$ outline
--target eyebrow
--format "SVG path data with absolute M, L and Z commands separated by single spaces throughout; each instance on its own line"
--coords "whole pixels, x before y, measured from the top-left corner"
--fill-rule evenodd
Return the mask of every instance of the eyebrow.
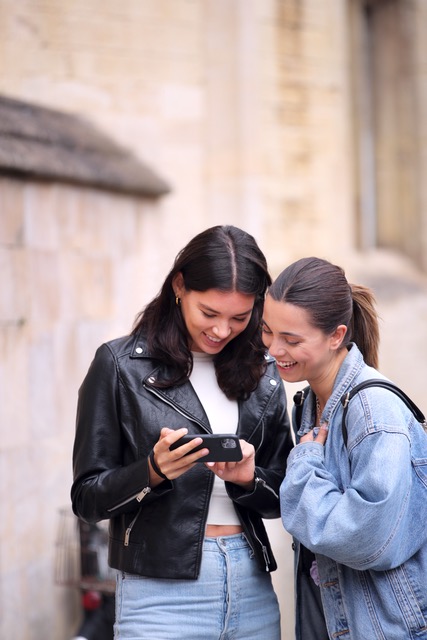
M 219 314 L 220 312 L 202 303 L 200 304 L 200 308 L 202 308 L 205 310 L 215 314 Z M 246 316 L 247 315 L 253 311 L 253 308 L 250 308 L 250 309 L 244 312 L 242 312 L 233 316 L 234 317 Z
M 301 337 L 300 334 L 295 333 L 287 331 L 278 332 L 279 335 L 297 337 Z M 271 330 L 269 326 L 265 321 L 266 320 L 262 319 L 262 324 L 266 326 L 269 330 Z

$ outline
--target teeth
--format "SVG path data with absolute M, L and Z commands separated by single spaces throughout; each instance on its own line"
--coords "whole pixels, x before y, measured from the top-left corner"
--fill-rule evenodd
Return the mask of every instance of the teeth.
M 283 362 L 277 361 L 277 363 L 280 367 L 284 368 L 288 368 L 297 364 L 296 362 Z
M 221 342 L 221 339 L 215 338 L 212 337 L 206 334 L 208 339 L 213 342 L 217 343 Z

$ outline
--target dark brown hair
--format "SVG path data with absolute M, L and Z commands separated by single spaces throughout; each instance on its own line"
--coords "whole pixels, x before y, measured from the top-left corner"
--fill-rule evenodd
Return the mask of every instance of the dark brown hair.
M 285 269 L 273 283 L 268 292 L 274 300 L 286 302 L 304 309 L 309 313 L 313 325 L 326 334 L 331 334 L 341 324 L 348 327 L 343 346 L 352 341 L 356 343 L 368 365 L 378 368 L 379 329 L 377 313 L 375 309 L 375 299 L 372 291 L 365 286 L 349 284 L 342 268 L 320 258 L 310 257 L 298 260 Z
M 245 398 L 255 389 L 265 368 L 265 349 L 262 342 L 260 328 L 265 292 L 271 281 L 265 257 L 250 234 L 234 226 L 214 226 L 197 235 L 180 251 L 158 294 L 137 317 L 132 334 L 141 331 L 145 334 L 152 356 L 168 365 L 168 378 L 157 382 L 157 386 L 170 386 L 185 383 L 192 369 L 192 356 L 188 344 L 188 334 L 180 307 L 176 304 L 172 283 L 176 274 L 181 273 L 186 291 L 205 291 L 212 289 L 228 292 L 234 291 L 255 296 L 255 301 L 249 324 L 242 333 L 228 343 L 214 359 L 218 385 L 230 399 Z

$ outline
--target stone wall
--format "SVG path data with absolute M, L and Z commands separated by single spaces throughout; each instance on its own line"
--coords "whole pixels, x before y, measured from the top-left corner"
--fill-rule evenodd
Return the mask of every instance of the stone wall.
M 71 458 L 77 390 L 98 345 L 103 341 L 129 331 L 136 314 L 147 300 L 157 292 L 162 271 L 172 260 L 162 239 L 166 233 L 158 224 L 161 205 L 150 201 L 57 184 L 47 184 L 3 178 L 0 182 L 0 253 L 1 275 L 0 302 L 0 501 L 2 505 L 0 532 L 0 601 L 1 605 L 0 636 L 21 639 L 66 638 L 81 612 L 77 606 L 77 590 L 54 586 L 54 568 L 59 531 L 60 509 L 70 505 L 69 494 L 72 479 Z

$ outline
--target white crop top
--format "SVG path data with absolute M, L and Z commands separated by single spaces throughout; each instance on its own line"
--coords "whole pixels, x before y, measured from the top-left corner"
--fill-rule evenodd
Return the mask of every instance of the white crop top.
M 193 366 L 190 381 L 198 396 L 207 415 L 213 433 L 236 433 L 238 421 L 238 401 L 228 399 L 218 386 L 212 355 L 201 352 L 192 352 L 193 358 Z M 207 524 L 226 525 L 240 525 L 232 500 L 228 497 L 223 480 L 215 475 L 213 491 L 211 496 L 207 520 Z

